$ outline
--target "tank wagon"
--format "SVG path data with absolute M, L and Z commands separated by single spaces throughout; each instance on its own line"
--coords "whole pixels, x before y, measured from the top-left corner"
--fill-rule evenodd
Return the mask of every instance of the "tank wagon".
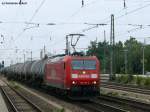
M 7 77 L 12 78 L 16 80 L 19 80 L 32 83 L 33 84 L 40 85 L 52 88 L 60 93 L 65 94 L 68 96 L 75 97 L 90 97 L 99 95 L 100 89 L 99 91 L 100 81 L 100 65 L 98 59 L 94 56 L 76 56 L 62 55 L 60 56 L 56 56 L 45 59 L 33 61 L 12 65 L 3 69 L 2 71 Z

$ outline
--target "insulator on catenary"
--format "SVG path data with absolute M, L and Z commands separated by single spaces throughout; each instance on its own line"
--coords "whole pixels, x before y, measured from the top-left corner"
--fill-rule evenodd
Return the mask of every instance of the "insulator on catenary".
M 126 7 L 126 0 L 124 0 L 124 10 Z
M 84 7 L 84 0 L 82 0 L 82 7 Z

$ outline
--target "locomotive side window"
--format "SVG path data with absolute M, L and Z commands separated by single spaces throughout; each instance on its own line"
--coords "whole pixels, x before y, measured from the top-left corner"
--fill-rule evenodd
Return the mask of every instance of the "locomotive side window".
M 95 70 L 96 68 L 96 61 L 94 60 L 73 60 L 72 63 L 72 69 L 75 70 L 82 70 L 84 69 L 89 70 Z

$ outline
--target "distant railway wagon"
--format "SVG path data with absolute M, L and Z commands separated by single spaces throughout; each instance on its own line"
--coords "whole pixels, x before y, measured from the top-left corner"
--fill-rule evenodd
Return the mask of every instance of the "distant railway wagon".
M 100 65 L 98 59 L 94 56 L 77 56 L 65 55 L 61 55 L 59 56 L 49 57 L 49 58 L 30 62 L 20 63 L 4 68 L 2 71 L 8 78 L 12 78 L 16 80 L 19 80 L 27 82 L 38 85 L 46 86 L 58 91 L 63 94 L 65 94 L 72 97 L 90 97 L 99 95 L 100 78 L 99 73 L 100 75 Z

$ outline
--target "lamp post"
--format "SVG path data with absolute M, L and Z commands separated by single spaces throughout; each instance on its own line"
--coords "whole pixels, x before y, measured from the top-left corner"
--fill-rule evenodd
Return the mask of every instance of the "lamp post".
M 146 37 L 145 36 L 143 45 L 142 54 L 143 56 L 141 57 L 143 57 L 142 62 L 143 65 L 142 70 L 143 75 L 145 75 L 145 48 L 146 42 L 145 38 L 150 38 L 150 37 Z
M 143 49 L 143 53 L 142 51 L 143 55 L 143 62 L 142 60 L 143 66 L 143 76 L 145 74 L 144 71 L 145 73 L 145 68 L 144 64 L 146 63 L 144 63 L 145 57 L 145 39 L 144 37 Z

